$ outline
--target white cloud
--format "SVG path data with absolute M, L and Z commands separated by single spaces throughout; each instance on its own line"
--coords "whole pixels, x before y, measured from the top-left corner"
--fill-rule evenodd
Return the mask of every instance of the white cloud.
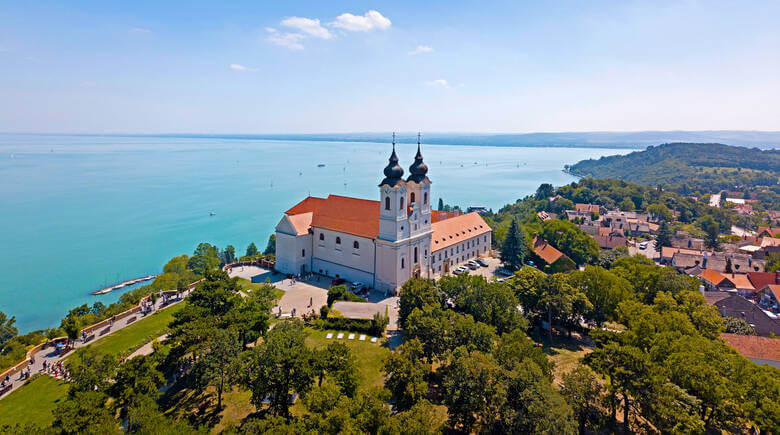
M 265 30 L 270 33 L 276 33 L 278 32 L 277 29 L 276 29 L 272 27 L 266 27 Z
M 92 81 L 85 81 L 81 83 L 81 86 L 87 88 L 95 87 L 97 84 L 96 82 Z
M 426 82 L 427 85 L 432 86 L 441 87 L 445 89 L 449 89 L 452 87 L 451 86 L 446 79 L 438 79 Z
M 134 27 L 130 29 L 131 33 L 149 33 L 152 31 L 148 29 L 140 27 Z
M 304 34 L 323 39 L 329 39 L 333 37 L 329 30 L 322 26 L 319 19 L 313 19 L 302 17 L 290 17 L 280 21 L 282 26 L 293 28 Z
M 304 47 L 301 42 L 305 37 L 304 35 L 295 33 L 279 33 L 274 30 L 266 39 L 266 41 L 272 44 L 288 48 L 294 50 L 302 50 Z
M 350 13 L 344 13 L 337 17 L 335 22 L 329 24 L 335 27 L 349 31 L 362 32 L 366 32 L 377 29 L 383 30 L 388 29 L 391 25 L 391 21 L 376 10 L 370 10 L 363 16 L 354 15 Z
M 258 71 L 258 69 L 257 68 L 253 68 L 247 67 L 243 65 L 233 63 L 235 64 L 230 64 L 229 67 L 231 70 L 243 72 L 251 72 Z
M 408 52 L 408 54 L 413 56 L 433 52 L 434 50 L 432 47 L 423 45 L 418 45 L 415 49 Z

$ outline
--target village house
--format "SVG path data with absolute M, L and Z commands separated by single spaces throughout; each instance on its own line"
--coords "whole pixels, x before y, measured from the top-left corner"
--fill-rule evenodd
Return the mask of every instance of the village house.
M 761 237 L 780 238 L 780 227 L 773 227 L 759 227 L 757 233 L 757 237 Z
M 776 313 L 780 311 L 780 285 L 774 284 L 768 284 L 759 290 L 758 295 L 758 303 L 761 307 Z
M 533 250 L 537 259 L 541 261 L 548 266 L 547 271 L 552 272 L 563 272 L 575 269 L 576 267 L 574 261 L 547 242 L 537 236 L 533 240 Z
M 736 294 L 730 296 L 718 301 L 713 304 L 721 315 L 723 317 L 730 317 L 739 318 L 746 321 L 756 332 L 760 336 L 780 335 L 780 323 L 775 316 L 770 315 L 764 311 L 756 304 Z
M 777 339 L 768 337 L 756 336 L 751 336 L 736 334 L 723 333 L 719 336 L 725 340 L 726 344 L 735 349 L 738 353 L 747 358 L 760 365 L 765 364 L 780 368 L 780 346 L 777 345 Z

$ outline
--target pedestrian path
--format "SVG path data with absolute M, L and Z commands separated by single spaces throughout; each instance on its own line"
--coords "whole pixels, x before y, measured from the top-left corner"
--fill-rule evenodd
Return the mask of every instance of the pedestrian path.
M 50 346 L 42 348 L 30 356 L 32 363 L 17 373 L 13 374 L 10 378 L 11 389 L 6 390 L 0 396 L 0 400 L 6 397 L 14 390 L 24 384 L 28 380 L 23 374 L 29 367 L 30 376 L 40 373 L 49 374 L 43 371 L 45 361 L 47 367 L 51 366 L 62 360 L 75 350 L 91 344 L 124 328 L 138 321 L 137 317 L 143 315 L 139 314 L 138 315 L 126 316 L 116 321 L 108 327 L 108 331 L 101 335 L 96 333 L 94 338 L 85 342 L 78 340 L 73 343 L 72 349 L 64 354 L 58 353 L 56 348 L 52 343 Z M 151 312 L 142 317 L 150 315 L 162 309 L 165 309 L 175 305 L 184 300 L 189 294 L 192 289 L 192 287 L 181 294 L 180 298 L 170 303 L 164 304 L 162 298 L 158 298 Z

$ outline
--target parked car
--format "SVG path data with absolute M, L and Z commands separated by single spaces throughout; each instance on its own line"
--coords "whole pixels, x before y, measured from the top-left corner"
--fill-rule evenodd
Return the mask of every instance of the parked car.
M 472 260 L 467 263 L 467 267 L 473 270 L 475 270 L 479 268 L 480 267 L 478 263 L 477 262 Z
M 502 267 L 501 267 L 497 269 L 496 270 L 496 274 L 503 276 L 512 276 L 513 274 L 513 273 L 506 269 Z
M 464 273 L 468 273 L 468 268 L 467 268 L 463 266 L 460 266 L 453 271 L 453 272 L 455 275 L 459 275 Z
M 351 290 L 354 292 L 358 292 L 364 289 L 364 287 L 363 283 L 359 282 L 353 282 L 351 285 Z
M 499 283 L 503 283 L 504 282 L 504 278 L 497 278 L 495 281 Z
M 483 267 L 487 267 L 489 266 L 487 262 L 484 260 L 480 258 L 481 259 L 477 259 L 476 261 L 479 265 Z
M 334 278 L 331 282 L 331 286 L 333 286 L 343 284 L 346 282 L 346 279 L 342 278 Z
M 648 248 L 648 242 L 646 241 L 644 241 L 639 244 L 639 248 L 643 250 Z

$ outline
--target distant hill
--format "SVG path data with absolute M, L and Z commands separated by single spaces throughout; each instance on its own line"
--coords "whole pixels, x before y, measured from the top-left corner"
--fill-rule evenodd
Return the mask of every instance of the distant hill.
M 612 148 L 630 148 L 643 149 L 649 145 L 676 142 L 721 143 L 765 149 L 780 148 L 780 132 L 742 131 L 654 131 L 632 132 L 574 132 L 507 134 L 464 133 L 423 133 L 423 143 L 430 144 L 523 147 L 543 146 L 548 147 L 589 147 Z M 179 134 L 163 136 L 189 137 L 210 137 L 246 139 L 297 140 L 355 142 L 388 142 L 391 132 L 381 133 L 263 134 L 229 135 Z M 417 138 L 417 132 L 402 132 L 397 135 L 399 143 L 415 143 Z
M 745 148 L 713 143 L 670 143 L 657 146 L 651 146 L 642 151 L 581 161 L 568 168 L 574 175 L 618 179 L 653 186 L 662 184 L 672 189 L 685 193 L 696 191 L 709 192 L 755 185 L 776 185 L 780 174 L 780 150 L 761 150 L 757 148 Z

